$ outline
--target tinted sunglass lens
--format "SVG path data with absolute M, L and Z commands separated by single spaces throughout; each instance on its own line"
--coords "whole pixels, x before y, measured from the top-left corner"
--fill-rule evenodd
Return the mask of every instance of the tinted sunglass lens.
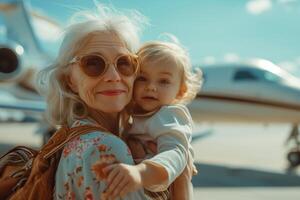
M 118 58 L 117 63 L 117 68 L 120 74 L 121 73 L 123 75 L 128 76 L 133 75 L 135 71 L 135 67 L 130 57 L 128 56 L 120 56 L 122 57 Z
M 101 75 L 105 70 L 105 61 L 100 57 L 95 55 L 91 55 L 82 58 L 82 67 L 84 71 L 88 76 L 92 76 L 93 77 Z

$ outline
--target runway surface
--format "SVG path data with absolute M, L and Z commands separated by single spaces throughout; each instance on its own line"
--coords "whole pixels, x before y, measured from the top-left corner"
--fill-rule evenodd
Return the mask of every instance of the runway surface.
M 200 173 L 193 178 L 195 200 L 256 200 L 300 200 L 300 170 L 298 169 L 291 173 L 286 172 L 287 165 L 286 154 L 292 146 L 284 144 L 286 139 L 291 128 L 290 125 L 269 125 L 267 126 L 259 124 L 211 124 L 205 123 L 196 125 L 195 129 L 193 145 L 195 152 L 195 162 Z M 37 124 L 31 123 L 18 124 L 0 123 L 0 155 L 8 149 L 16 145 L 28 145 L 38 148 L 42 143 L 42 138 L 40 134 L 34 133 L 37 128 Z
M 299 169 L 295 170 L 292 174 L 287 172 L 287 166 L 286 155 L 292 144 L 284 145 L 292 126 L 286 124 L 282 125 L 242 124 L 197 124 L 195 134 L 199 134 L 203 132 L 204 137 L 194 141 L 193 145 L 196 153 L 195 158 L 196 163 L 200 173 L 193 179 L 195 199 L 208 200 L 222 200 L 226 199 L 235 200 L 280 200 L 285 199 L 292 200 L 296 200 L 300 199 L 300 173 Z

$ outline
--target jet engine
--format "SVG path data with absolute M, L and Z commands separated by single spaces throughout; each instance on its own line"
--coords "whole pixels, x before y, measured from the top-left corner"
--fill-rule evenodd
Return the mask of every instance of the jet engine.
M 23 47 L 22 46 L 15 43 L 10 42 L 3 45 L 0 44 L 0 82 L 5 81 L 9 81 L 17 79 L 20 75 L 21 73 L 22 63 L 21 65 L 22 60 L 21 59 L 23 55 L 24 51 Z

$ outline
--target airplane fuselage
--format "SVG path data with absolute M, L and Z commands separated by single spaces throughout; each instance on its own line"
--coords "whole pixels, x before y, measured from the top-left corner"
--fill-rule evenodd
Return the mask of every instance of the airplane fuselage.
M 217 66 L 213 66 L 202 68 L 205 78 L 202 90 L 198 94 L 194 101 L 188 106 L 195 121 L 232 121 L 265 122 L 279 122 L 296 124 L 300 123 L 300 81 L 270 62 L 258 60 L 247 64 L 230 64 Z

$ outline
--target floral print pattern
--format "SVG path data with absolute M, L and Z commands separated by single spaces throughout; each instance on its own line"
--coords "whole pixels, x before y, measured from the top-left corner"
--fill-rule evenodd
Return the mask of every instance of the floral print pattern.
M 94 131 L 75 138 L 66 144 L 63 150 L 60 162 L 56 174 L 55 194 L 54 199 L 83 199 L 87 200 L 100 199 L 101 194 L 106 188 L 105 178 L 108 176 L 101 170 L 106 166 L 110 164 L 121 162 L 128 164 L 134 164 L 129 148 L 117 137 L 107 133 Z M 138 191 L 131 193 L 126 197 L 121 199 L 145 199 L 145 195 L 142 189 Z M 76 121 L 72 126 L 78 126 L 92 122 L 87 121 Z
M 63 156 L 66 158 L 69 154 L 71 152 L 76 152 L 76 156 L 79 158 L 81 158 L 82 153 L 91 146 L 93 145 L 97 145 L 101 140 L 101 136 L 104 137 L 105 135 L 103 134 L 99 137 L 98 137 L 90 139 L 89 140 L 88 142 L 82 140 L 85 140 L 80 137 L 80 136 L 74 139 L 67 144 L 63 151 Z
M 116 159 L 115 155 L 111 154 L 103 154 L 105 155 L 100 155 L 99 161 L 98 161 L 93 165 L 91 170 L 95 173 L 97 180 L 105 180 L 107 178 L 107 174 L 105 174 L 104 170 L 103 172 L 103 168 L 111 164 L 118 163 L 118 161 Z

